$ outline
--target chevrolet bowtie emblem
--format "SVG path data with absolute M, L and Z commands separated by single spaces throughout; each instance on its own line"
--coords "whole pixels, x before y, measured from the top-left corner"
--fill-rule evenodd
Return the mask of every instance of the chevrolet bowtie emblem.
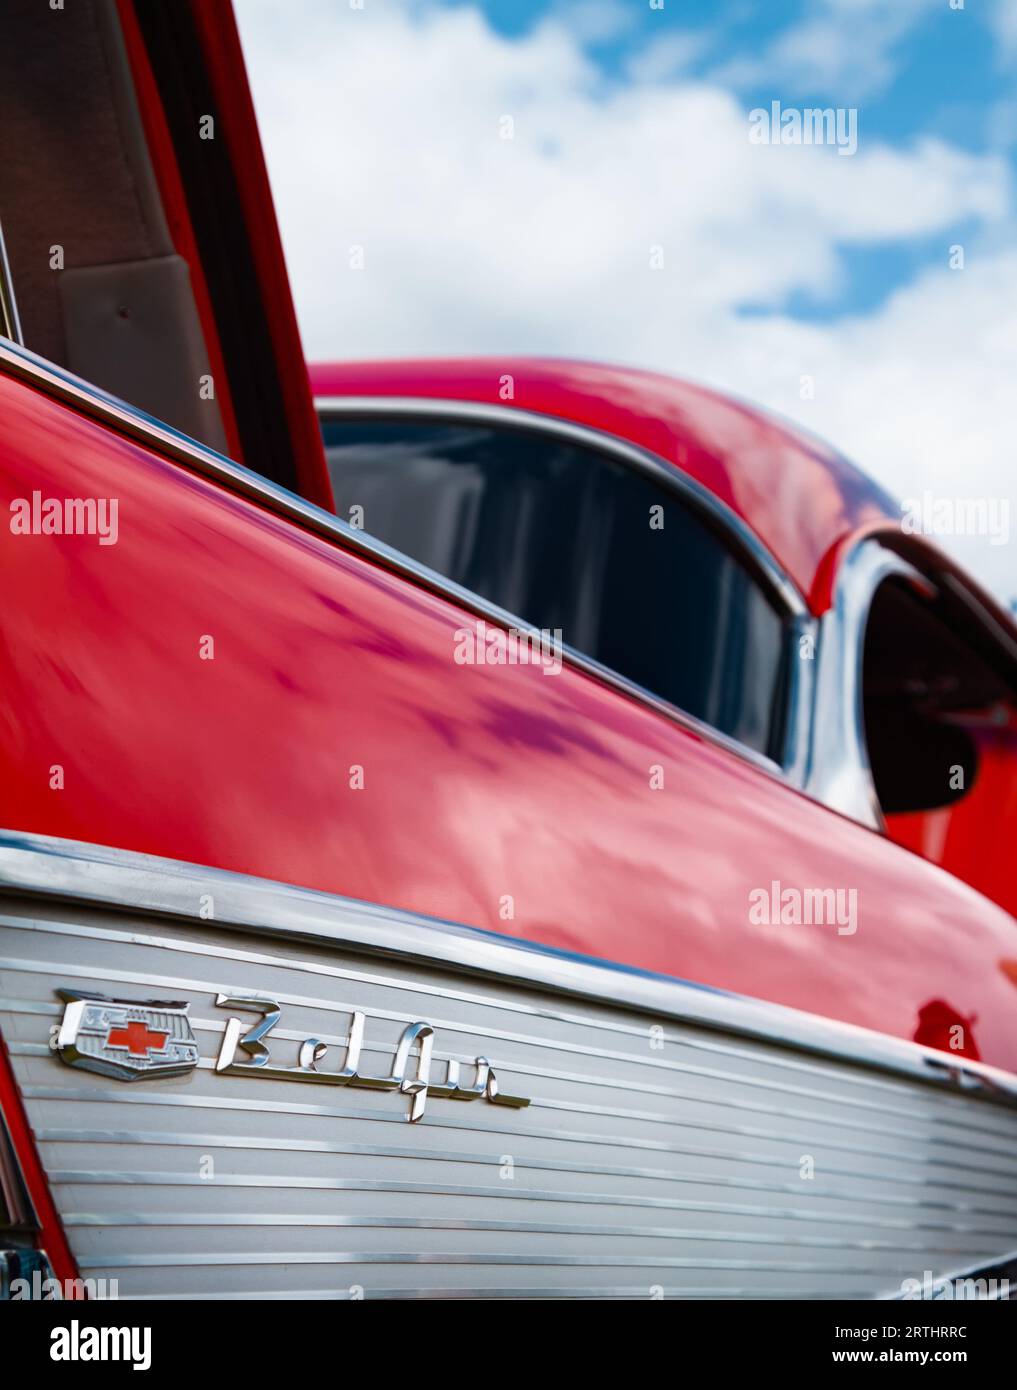
M 54 1044 L 58 1055 L 69 1065 L 123 1080 L 176 1076 L 191 1071 L 198 1064 L 198 1049 L 187 1014 L 188 1003 L 173 1001 L 133 1001 L 112 999 L 101 995 L 87 995 L 70 988 L 57 991 L 67 1006 Z

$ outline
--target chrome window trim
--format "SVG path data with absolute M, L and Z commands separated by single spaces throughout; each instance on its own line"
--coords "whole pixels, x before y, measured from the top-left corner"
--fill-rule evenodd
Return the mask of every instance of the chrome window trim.
M 243 496 L 275 514 L 364 557 L 472 613 L 503 627 L 527 628 L 521 619 L 480 598 L 321 508 L 13 342 L 0 338 L 0 369 L 102 423 Z M 801 783 L 780 764 L 731 738 L 566 645 L 562 652 L 565 663 L 661 714 L 679 726 L 721 748 L 798 791 Z M 799 691 L 800 708 L 789 719 L 789 726 L 800 730 L 809 702 L 792 675 L 792 688 Z M 812 621 L 803 613 L 796 621 L 806 623 Z
M 503 428 L 522 429 L 569 440 L 580 446 L 612 456 L 677 492 L 694 506 L 708 515 L 720 528 L 736 537 L 734 548 L 743 550 L 763 573 L 792 616 L 804 615 L 808 608 L 796 584 L 779 565 L 753 530 L 727 505 L 696 480 L 655 453 L 598 429 L 555 416 L 506 405 L 448 398 L 379 396 L 320 396 L 313 399 L 318 414 L 350 415 L 384 417 L 392 415 L 473 421 Z
M 851 548 L 839 568 L 830 609 L 823 616 L 819 625 L 815 698 L 804 790 L 814 799 L 883 834 L 885 825 L 875 790 L 865 739 L 862 687 L 865 632 L 873 600 L 880 586 L 890 577 L 902 577 L 926 592 L 930 586 L 925 577 L 901 556 L 875 537 L 865 537 Z
M 564 650 L 572 665 L 579 665 L 680 722 L 688 721 L 713 741 L 771 771 L 778 770 L 795 786 L 802 785 L 811 711 L 813 663 L 797 659 L 798 644 L 803 635 L 816 629 L 801 591 L 749 526 L 727 505 L 696 480 L 651 451 L 592 427 L 512 406 L 447 398 L 387 396 L 321 396 L 314 397 L 318 418 L 337 417 L 422 419 L 452 422 L 474 422 L 557 437 L 612 458 L 651 477 L 709 519 L 738 556 L 747 557 L 750 571 L 757 570 L 783 610 L 789 626 L 783 673 L 786 681 L 784 747 L 781 763 L 758 752 L 566 644 Z M 519 616 L 510 616 L 512 626 L 528 626 Z M 453 590 L 461 586 L 442 580 Z
M 0 222 L 0 334 L 20 345 L 24 342 L 17 306 L 13 281 L 2 226 Z
M 240 930 L 291 942 L 339 947 L 358 956 L 395 958 L 423 967 L 447 968 L 497 984 L 517 984 L 546 991 L 555 998 L 581 999 L 636 1012 L 658 1022 L 668 1020 L 757 1041 L 873 1071 L 913 1079 L 997 1103 L 1017 1106 L 1017 1075 L 887 1035 L 768 1002 L 410 912 L 242 874 L 126 850 L 9 830 L 0 832 L 0 894 L 29 896 L 177 919 L 204 929 Z M 216 905 L 214 921 L 201 914 L 210 892 Z
M 788 656 L 788 684 L 783 769 L 786 777 L 792 785 L 810 795 L 806 782 L 815 714 L 817 668 L 819 663 L 819 620 L 807 612 L 792 619 Z M 810 660 L 802 653 L 806 644 L 813 654 Z

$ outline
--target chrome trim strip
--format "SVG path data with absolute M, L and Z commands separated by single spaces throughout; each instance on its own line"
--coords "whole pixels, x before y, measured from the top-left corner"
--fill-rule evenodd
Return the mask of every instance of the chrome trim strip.
M 502 1185 L 495 1187 L 447 1183 L 420 1183 L 394 1180 L 267 1175 L 266 1174 L 217 1174 L 216 1186 L 265 1190 L 375 1192 L 520 1201 L 548 1201 L 561 1204 L 630 1207 L 644 1209 L 735 1215 L 760 1215 L 783 1219 L 788 1211 L 769 1202 L 765 1207 L 741 1203 L 703 1201 L 629 1193 L 536 1189 L 514 1190 Z M 50 1169 L 49 1180 L 53 1186 L 87 1186 L 197 1187 L 207 1190 L 207 1179 L 196 1173 L 135 1170 Z M 789 1195 L 790 1190 L 746 1183 L 740 1184 L 747 1190 Z M 974 1211 L 981 1215 L 993 1216 L 999 1214 L 988 1208 L 969 1208 L 963 1203 L 945 1208 L 952 1211 Z M 930 1203 L 908 1203 L 915 1210 L 930 1209 Z M 851 1200 L 823 1193 L 827 1200 Z M 831 1215 L 830 1222 L 850 1219 Z M 929 1223 L 917 1223 L 915 1228 L 926 1229 Z
M 171 1131 L 113 1129 L 51 1128 L 39 1127 L 35 1134 L 40 1143 L 72 1145 L 78 1143 L 152 1146 L 161 1148 L 202 1147 L 209 1149 L 234 1149 L 280 1154 L 336 1154 L 385 1158 L 411 1158 L 416 1162 L 432 1161 L 492 1167 L 491 1155 L 463 1151 L 362 1144 L 352 1142 L 201 1133 L 181 1135 Z M 715 1175 L 709 1172 L 686 1172 L 621 1164 L 558 1162 L 521 1153 L 516 1156 L 517 1166 L 523 1170 L 596 1176 L 645 1179 L 668 1184 L 709 1185 L 783 1195 L 796 1192 L 794 1185 Z M 874 1201 L 868 1194 L 857 1196 L 820 1187 L 814 1195 L 837 1201 Z M 969 1172 L 990 1177 L 1012 1177 L 1012 1167 L 996 1169 L 969 1166 Z M 941 1159 L 931 1159 L 924 1166 L 962 1167 L 962 1162 L 947 1164 Z M 993 1195 L 1000 1195 L 1000 1188 L 993 1184 Z M 893 1206 L 903 1199 L 891 1198 Z M 823 1219 L 836 1220 L 834 1215 Z
M 273 1251 L 272 1260 L 280 1265 L 436 1265 L 470 1265 L 478 1269 L 488 1266 L 521 1265 L 556 1268 L 564 1267 L 665 1268 L 752 1271 L 769 1270 L 821 1274 L 830 1274 L 829 1265 L 803 1261 L 757 1261 L 666 1256 L 618 1255 L 597 1254 L 587 1255 L 488 1252 L 300 1251 Z M 80 1256 L 77 1262 L 80 1269 L 230 1266 L 264 1266 L 264 1254 L 259 1251 L 246 1252 L 210 1252 L 198 1254 L 167 1252 L 156 1254 L 121 1254 L 110 1252 L 92 1256 Z M 883 1271 L 871 1265 L 840 1265 L 836 1274 L 880 1275 Z
M 865 630 L 873 597 L 882 583 L 893 575 L 902 577 L 927 590 L 929 582 L 903 558 L 874 538 L 865 538 L 852 548 L 840 566 L 832 606 L 820 621 L 819 662 L 815 691 L 815 706 L 805 788 L 813 798 L 872 829 L 886 832 L 873 781 L 863 723 L 862 686 Z
M 0 221 L 0 337 L 7 338 L 20 345 L 24 343 L 9 260 L 2 225 Z
M 361 954 L 386 956 L 447 967 L 502 983 L 517 982 L 650 1015 L 658 1021 L 668 1018 L 942 1086 L 1001 1103 L 1017 1104 L 1017 1076 L 986 1064 L 954 1058 L 907 1041 L 781 1006 L 403 911 L 180 861 L 49 837 L 0 831 L 0 889 L 170 916 L 207 928 L 199 914 L 203 894 L 213 893 L 216 905 L 215 928 L 242 928 L 296 942 L 330 943 Z
M 0 370 L 122 433 L 282 517 L 347 550 L 351 550 L 461 608 L 502 627 L 529 628 L 520 618 L 486 601 L 322 509 L 100 389 L 9 340 L 0 338 Z M 682 727 L 791 786 L 795 786 L 778 763 L 740 743 L 564 644 L 561 653 L 566 664 L 648 707 Z
M 648 1296 L 647 1285 L 563 1287 L 557 1284 L 544 1287 L 500 1285 L 496 1287 L 472 1286 L 468 1288 L 455 1287 L 397 1288 L 375 1287 L 364 1293 L 367 1301 L 406 1300 L 580 1300 L 624 1299 L 646 1301 Z M 711 1287 L 698 1284 L 691 1288 L 665 1288 L 664 1293 L 668 1299 L 699 1300 L 739 1300 L 743 1299 L 822 1300 L 860 1299 L 869 1296 L 854 1289 L 837 1289 L 818 1292 L 811 1288 L 778 1289 L 761 1294 L 758 1284 L 748 1287 Z M 281 1290 L 174 1294 L 119 1294 L 119 1301 L 191 1300 L 212 1301 L 350 1301 L 354 1295 L 348 1290 L 331 1288 L 293 1291 Z
M 63 1226 L 86 1228 L 95 1227 L 146 1228 L 152 1227 L 213 1228 L 247 1227 L 344 1229 L 443 1230 L 501 1233 L 552 1234 L 579 1236 L 656 1238 L 731 1244 L 774 1245 L 830 1249 L 928 1252 L 928 1245 L 877 1240 L 841 1240 L 832 1236 L 789 1235 L 772 1232 L 723 1231 L 678 1227 L 607 1225 L 573 1222 L 547 1222 L 457 1218 L 445 1216 L 414 1218 L 409 1216 L 230 1213 L 131 1213 L 73 1212 L 62 1217 Z M 934 1253 L 941 1254 L 968 1255 L 976 1252 L 939 1245 Z
M 608 1226 L 566 1222 L 541 1223 L 500 1220 L 473 1220 L 447 1217 L 425 1218 L 370 1216 L 365 1217 L 244 1213 L 240 1214 L 162 1213 L 147 1216 L 140 1214 L 73 1213 L 62 1218 L 63 1224 L 80 1228 L 103 1227 L 128 1229 L 153 1227 L 182 1228 L 277 1228 L 430 1230 L 475 1231 L 498 1233 L 560 1234 L 570 1236 L 632 1237 L 657 1238 L 718 1244 L 776 1246 L 792 1248 L 890 1252 L 903 1251 L 928 1255 L 929 1245 L 867 1239 L 843 1240 L 833 1236 L 791 1235 L 781 1232 L 722 1231 L 684 1227 Z M 934 1247 L 933 1255 L 970 1256 L 978 1251 L 940 1244 Z M 476 1255 L 476 1262 L 484 1263 L 484 1255 Z
M 785 775 L 792 785 L 809 795 L 806 782 L 815 712 L 820 622 L 810 614 L 800 614 L 793 618 L 788 644 L 787 669 L 788 688 L 786 702 L 783 762 Z M 811 659 L 804 654 L 805 650 L 812 651 Z

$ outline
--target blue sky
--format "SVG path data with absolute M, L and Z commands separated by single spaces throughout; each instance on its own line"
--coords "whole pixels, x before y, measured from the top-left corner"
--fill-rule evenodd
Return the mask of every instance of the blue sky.
M 509 354 L 575 356 L 649 367 L 706 383 L 781 413 L 831 441 L 898 496 L 1001 499 L 1017 515 L 1017 0 L 912 0 L 664 0 L 663 11 L 646 0 L 356 0 L 235 0 L 307 355 L 310 359 Z M 787 108 L 840 107 L 857 110 L 857 150 L 751 142 L 749 112 L 776 100 Z M 1014 546 L 970 536 L 944 543 L 1009 603 L 1017 594 Z
M 1017 111 L 1014 66 L 1004 59 L 996 30 L 990 22 L 994 0 L 966 0 L 961 9 L 950 9 L 949 0 L 930 0 L 914 6 L 914 19 L 887 48 L 893 77 L 868 88 L 809 78 L 808 72 L 760 71 L 732 84 L 747 108 L 767 106 L 777 97 L 784 106 L 857 105 L 863 134 L 899 144 L 935 134 L 972 153 L 1004 151 L 1012 164 L 1017 156 Z M 518 40 L 552 15 L 591 29 L 584 46 L 607 83 L 623 86 L 632 80 L 629 65 L 648 43 L 659 44 L 663 37 L 693 40 L 682 72 L 690 78 L 705 79 L 744 58 L 755 66 L 761 53 L 794 28 L 823 15 L 823 0 L 665 0 L 663 9 L 651 10 L 647 0 L 593 0 L 434 0 L 447 8 L 479 9 L 493 30 Z M 841 247 L 843 279 L 834 295 L 789 295 L 784 307 L 797 318 L 821 320 L 872 307 L 941 255 L 943 231 L 953 241 L 965 242 L 973 229 L 971 218 L 961 218 L 934 234 L 865 247 Z M 879 0 L 886 9 L 907 8 L 907 0 Z
M 999 59 L 1000 44 L 988 20 L 993 0 L 967 0 L 963 10 L 950 10 L 949 0 L 934 0 L 916 9 L 916 17 L 892 48 L 895 62 L 893 82 L 865 100 L 866 124 L 876 133 L 899 140 L 938 129 L 955 136 L 972 149 L 988 148 L 995 140 L 988 115 L 993 103 L 1013 97 L 1013 73 Z M 703 45 L 702 57 L 689 67 L 696 76 L 709 72 L 722 59 L 760 54 L 774 39 L 822 13 L 822 0 L 666 0 L 663 11 L 652 11 L 643 0 L 620 0 L 619 6 L 604 6 L 605 16 L 615 9 L 619 19 L 613 29 L 605 17 L 605 37 L 587 44 L 606 76 L 624 81 L 626 60 L 645 40 L 665 35 L 694 35 Z M 435 0 L 449 8 L 480 8 L 492 28 L 509 37 L 519 37 L 550 14 L 582 13 L 584 6 L 543 0 Z M 790 104 L 818 97 L 834 102 L 852 95 L 809 83 L 780 79 L 780 97 Z M 763 103 L 774 95 L 773 82 L 764 79 L 741 88 L 751 104 Z M 902 0 L 880 0 L 888 11 L 902 4 Z

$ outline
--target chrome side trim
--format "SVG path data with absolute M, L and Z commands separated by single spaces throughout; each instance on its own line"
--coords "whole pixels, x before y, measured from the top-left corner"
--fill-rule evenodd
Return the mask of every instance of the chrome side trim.
M 822 1263 L 804 1261 L 691 1258 L 678 1256 L 593 1254 L 589 1255 L 486 1252 L 451 1252 L 385 1251 L 366 1253 L 362 1251 L 285 1251 L 273 1252 L 273 1260 L 281 1265 L 362 1265 L 366 1266 L 399 1265 L 468 1265 L 478 1270 L 488 1266 L 528 1266 L 555 1268 L 590 1267 L 752 1271 L 765 1270 L 820 1274 L 828 1273 L 828 1266 Z M 255 1267 L 265 1262 L 262 1252 L 243 1253 L 210 1251 L 201 1253 L 120 1254 L 113 1252 L 77 1258 L 80 1269 L 112 1269 L 223 1266 Z M 864 1262 L 842 1265 L 839 1272 L 860 1275 L 879 1275 L 879 1266 Z M 784 1241 L 774 1239 L 773 1245 L 781 1245 Z
M 296 1227 L 329 1230 L 438 1230 L 498 1233 L 515 1232 L 577 1236 L 693 1240 L 711 1244 L 829 1249 L 859 1252 L 864 1250 L 924 1252 L 927 1247 L 916 1241 L 855 1239 L 846 1241 L 833 1236 L 764 1233 L 741 1230 L 720 1231 L 686 1226 L 612 1225 L 581 1222 L 552 1222 L 436 1217 L 323 1215 L 311 1213 L 286 1214 L 181 1212 L 150 1214 L 135 1212 L 110 1214 L 99 1212 L 72 1212 L 61 1218 L 66 1227 L 144 1228 L 149 1227 L 194 1227 L 203 1229 Z M 960 1256 L 972 1252 L 949 1247 L 943 1252 Z
M 787 668 L 787 688 L 783 757 L 784 774 L 792 785 L 808 793 L 806 778 L 809 760 L 816 700 L 816 679 L 820 623 L 810 612 L 793 617 L 788 645 Z
M 647 1301 L 646 1282 L 640 1285 L 531 1287 L 524 1285 L 501 1285 L 495 1288 L 461 1287 L 395 1288 L 373 1289 L 365 1296 L 372 1301 L 417 1300 L 540 1300 L 619 1299 Z M 664 1291 L 666 1298 L 687 1300 L 754 1299 L 779 1297 L 784 1300 L 811 1299 L 834 1300 L 858 1298 L 857 1291 L 847 1288 L 817 1293 L 812 1286 L 786 1287 L 775 1293 L 761 1294 L 758 1282 L 742 1287 L 713 1287 L 698 1283 L 689 1287 L 667 1287 Z M 282 1290 L 258 1291 L 257 1301 L 349 1301 L 356 1296 L 349 1289 L 334 1288 L 293 1291 Z M 246 1292 L 129 1294 L 130 1301 L 250 1301 L 253 1296 Z
M 836 1224 L 860 1224 L 854 1220 L 842 1221 L 840 1215 L 812 1217 L 773 1205 L 772 1195 L 787 1195 L 789 1187 L 726 1183 L 727 1188 L 772 1194 L 770 1203 L 755 1205 L 742 1202 L 694 1201 L 680 1198 L 612 1191 L 544 1189 L 506 1190 L 504 1186 L 395 1180 L 246 1173 L 227 1173 L 216 1176 L 217 1186 L 258 1191 L 393 1193 L 503 1199 L 509 1202 L 564 1202 L 578 1206 L 614 1206 L 643 1211 L 679 1211 L 700 1214 L 759 1215 L 779 1219 L 827 1219 Z M 196 1172 L 143 1169 L 51 1169 L 47 1170 L 51 1186 L 129 1186 L 203 1189 L 208 1181 Z M 926 1222 L 914 1223 L 913 1229 L 944 1229 Z M 968 1211 L 966 1205 L 958 1204 L 949 1210 Z M 985 1208 L 976 1209 L 987 1215 L 996 1214 Z
M 519 617 L 488 602 L 331 514 L 117 398 L 9 340 L 0 339 L 0 371 L 18 379 L 194 471 L 319 536 L 359 555 L 472 613 L 501 627 L 528 628 Z M 783 782 L 797 787 L 777 762 L 740 743 L 564 644 L 561 652 L 565 663 L 661 714 L 673 722 Z M 805 610 L 800 594 L 795 602 Z M 788 578 L 791 594 L 798 594 Z
M 1017 1076 L 997 1068 L 949 1056 L 904 1040 L 777 1005 L 407 912 L 182 861 L 48 837 L 0 831 L 0 890 L 165 915 L 208 928 L 202 909 L 209 893 L 214 897 L 216 928 L 238 928 L 294 941 L 332 944 L 359 955 L 399 958 L 418 964 L 442 965 L 498 983 L 521 983 L 562 995 L 628 1007 L 658 1020 L 676 1020 L 934 1084 L 1000 1103 L 1017 1104 Z

